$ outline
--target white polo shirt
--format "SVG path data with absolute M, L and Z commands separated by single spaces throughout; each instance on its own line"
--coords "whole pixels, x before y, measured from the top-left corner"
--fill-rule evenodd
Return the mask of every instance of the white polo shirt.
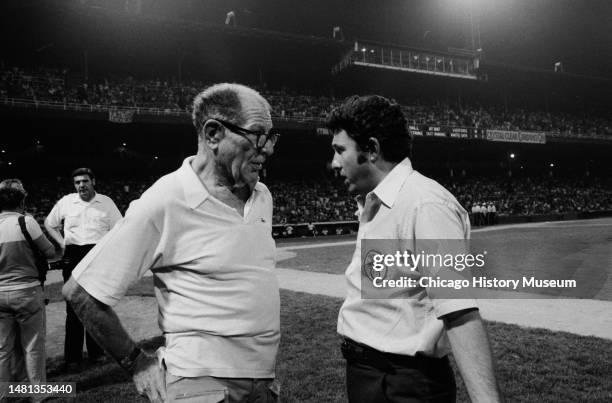
M 166 339 L 164 359 L 168 369 L 173 375 L 189 377 L 206 376 L 252 378 L 274 378 L 275 360 L 280 339 L 280 305 L 279 288 L 275 272 L 275 243 L 272 237 L 272 198 L 266 186 L 258 183 L 246 204 L 243 217 L 234 209 L 210 195 L 190 165 L 192 157 L 185 160 L 180 169 L 160 179 L 129 207 L 125 217 L 79 264 L 72 275 L 87 292 L 103 303 L 112 306 L 120 300 L 130 285 L 151 269 L 154 277 L 155 293 L 159 309 L 158 321 Z
M 406 298 L 380 299 L 361 299 L 361 239 L 469 239 L 470 226 L 468 215 L 451 193 L 436 182 L 414 171 L 407 157 L 394 168 L 372 192 L 381 200 L 380 208 L 371 221 L 360 224 L 355 251 L 352 260 L 345 273 L 348 285 L 347 296 L 340 310 L 337 329 L 339 334 L 381 351 L 412 356 L 419 353 L 435 357 L 442 357 L 451 351 L 440 317 L 449 313 L 478 306 L 473 299 L 448 299 L 440 300 L 431 298 L 426 289 L 408 290 Z
M 117 221 L 121 219 L 121 214 L 112 199 L 102 194 L 96 193 L 92 200 L 88 202 L 82 200 L 77 193 L 72 193 L 61 198 L 55 205 L 49 214 L 46 219 L 46 223 L 55 228 L 59 228 L 63 219 L 64 221 L 64 237 L 66 245 L 82 245 L 95 244 L 106 234 L 113 228 Z

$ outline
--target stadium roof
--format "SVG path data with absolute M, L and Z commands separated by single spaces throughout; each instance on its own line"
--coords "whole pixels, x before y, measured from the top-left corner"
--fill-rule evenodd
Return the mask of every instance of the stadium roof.
M 570 0 L 407 0 L 364 0 L 357 3 L 340 0 L 257 0 L 209 0 L 205 1 L 155 0 L 127 1 L 123 0 L 59 0 L 52 2 L 41 0 L 6 0 L 0 3 L 0 39 L 5 50 L 5 59 L 11 59 L 11 51 L 23 48 L 32 53 L 43 53 L 55 45 L 45 40 L 54 29 L 66 30 L 54 21 L 54 16 L 62 9 L 80 10 L 79 13 L 111 13 L 127 15 L 134 20 L 148 20 L 155 23 L 163 35 L 167 26 L 200 27 L 239 37 L 258 38 L 263 41 L 295 43 L 321 48 L 335 49 L 348 46 L 356 38 L 432 50 L 446 51 L 450 48 L 462 49 L 480 45 L 484 49 L 485 61 L 491 65 L 506 66 L 553 71 L 556 62 L 561 64 L 565 73 L 586 76 L 612 78 L 612 32 L 609 28 L 609 18 L 612 13 L 612 2 L 605 0 L 586 0 L 578 2 Z M 237 24 L 231 30 L 223 24 L 229 10 L 235 12 Z M 332 40 L 333 27 L 340 27 L 345 42 Z M 126 10 L 127 3 L 140 4 L 140 9 L 136 12 Z M 28 16 L 35 16 L 44 24 L 28 24 Z

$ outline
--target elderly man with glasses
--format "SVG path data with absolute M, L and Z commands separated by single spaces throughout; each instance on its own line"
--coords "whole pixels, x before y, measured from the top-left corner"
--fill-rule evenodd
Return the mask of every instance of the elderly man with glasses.
M 218 84 L 206 89 L 194 99 L 193 120 L 198 136 L 198 154 L 186 159 L 181 168 L 159 180 L 131 205 L 124 218 L 83 260 L 75 270 L 63 291 L 90 333 L 132 375 L 138 392 L 154 401 L 259 401 L 276 402 L 279 388 L 275 380 L 275 361 L 280 338 L 279 321 L 279 291 L 275 272 L 275 243 L 271 236 L 272 216 L 272 197 L 266 186 L 259 182 L 259 172 L 272 154 L 279 135 L 273 131 L 269 103 L 253 89 L 237 84 Z M 155 293 L 159 307 L 159 325 L 165 336 L 165 345 L 153 355 L 143 352 L 127 334 L 111 307 L 119 301 L 129 286 L 150 270 L 154 277 Z

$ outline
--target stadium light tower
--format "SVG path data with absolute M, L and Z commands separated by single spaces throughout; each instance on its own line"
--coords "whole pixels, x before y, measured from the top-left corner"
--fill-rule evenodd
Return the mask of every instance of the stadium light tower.
M 466 7 L 469 13 L 470 33 L 470 39 L 471 49 L 475 51 L 482 51 L 480 36 L 480 21 L 479 12 L 475 12 L 478 5 L 478 0 L 457 0 L 462 7 Z

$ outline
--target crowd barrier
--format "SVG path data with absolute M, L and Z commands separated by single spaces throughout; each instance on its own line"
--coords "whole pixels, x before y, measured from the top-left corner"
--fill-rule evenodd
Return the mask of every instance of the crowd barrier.
M 106 105 L 91 105 L 82 103 L 37 101 L 29 99 L 4 98 L 0 98 L 0 105 L 13 108 L 34 109 L 38 111 L 52 111 L 77 114 L 98 115 L 93 119 L 105 119 L 115 123 L 123 123 L 142 122 L 155 123 L 159 122 L 174 123 L 189 121 L 190 113 L 187 109 L 180 109 L 156 107 Z M 612 141 L 612 136 L 606 134 L 559 132 L 537 132 L 510 130 L 500 130 L 489 128 L 464 127 L 443 124 L 431 125 L 416 121 L 411 121 L 408 129 L 411 134 L 415 136 L 482 139 L 497 141 L 520 143 L 545 143 L 548 138 L 563 139 L 576 139 L 596 141 L 603 140 Z M 291 128 L 316 130 L 318 135 L 329 134 L 324 127 L 325 118 L 318 116 L 307 116 L 291 114 L 285 115 L 273 114 L 273 119 L 281 125 L 283 129 Z
M 533 222 L 558 221 L 599 218 L 608 217 L 612 217 L 612 210 L 607 210 L 603 211 L 575 212 L 552 214 L 547 214 L 523 216 L 498 216 L 498 224 L 530 223 Z
M 307 237 L 322 236 L 339 235 L 356 234 L 358 229 L 359 224 L 358 221 L 340 221 L 336 222 L 319 222 L 311 223 L 283 224 L 273 225 L 273 238 L 279 238 Z
M 274 238 L 316 237 L 321 236 L 357 234 L 359 225 L 358 221 L 340 221 L 338 222 L 323 222 L 309 223 L 283 224 L 273 225 L 273 234 Z M 526 215 L 516 216 L 504 216 L 502 215 L 497 217 L 497 224 L 511 224 L 554 221 L 560 221 L 612 217 L 612 210 L 607 210 L 603 211 L 573 212 L 554 214 Z

